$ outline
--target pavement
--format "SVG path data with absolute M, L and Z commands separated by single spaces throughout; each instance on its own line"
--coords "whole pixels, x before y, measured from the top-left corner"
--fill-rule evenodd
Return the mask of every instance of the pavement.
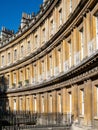
M 81 126 L 73 125 L 72 126 L 70 129 L 71 130 L 98 130 L 98 128 L 94 129 L 95 128 L 89 128 Z

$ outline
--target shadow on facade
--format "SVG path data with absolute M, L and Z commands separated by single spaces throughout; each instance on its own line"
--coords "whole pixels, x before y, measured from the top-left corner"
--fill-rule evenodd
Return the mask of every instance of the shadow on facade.
M 6 94 L 8 86 L 7 83 L 6 79 L 2 76 L 0 79 L 0 130 L 27 130 L 35 128 L 34 129 L 38 128 L 36 129 L 44 128 L 44 130 L 48 128 L 55 128 L 57 129 L 58 127 L 62 128 L 66 127 L 66 129 L 69 129 L 72 123 L 72 116 L 71 114 L 55 113 L 40 113 L 29 111 L 11 111 L 9 107 L 9 103 L 8 98 Z

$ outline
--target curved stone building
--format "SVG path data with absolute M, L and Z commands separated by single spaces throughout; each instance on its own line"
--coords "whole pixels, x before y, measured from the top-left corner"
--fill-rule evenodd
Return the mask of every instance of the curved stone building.
M 3 102 L 5 99 L 6 103 L 5 109 L 13 111 L 31 111 L 37 113 L 53 113 L 70 114 L 70 120 L 73 116 L 73 122 L 75 125 L 77 124 L 83 127 L 94 127 L 98 128 L 98 1 L 96 0 L 45 0 L 40 8 L 40 12 L 36 15 L 30 15 L 23 13 L 20 27 L 17 33 L 15 33 L 12 31 L 8 30 L 3 26 L 0 37 L 0 78 L 2 82 L 0 82 L 1 89 L 6 85 L 6 97 L 3 97 Z M 8 99 L 6 102 L 6 98 Z

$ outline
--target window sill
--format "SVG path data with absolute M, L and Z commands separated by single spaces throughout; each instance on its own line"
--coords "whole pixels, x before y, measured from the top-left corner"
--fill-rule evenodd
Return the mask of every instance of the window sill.
M 42 41 L 42 45 L 45 44 L 45 41 Z
M 53 36 L 53 32 L 50 36 L 51 39 Z
M 98 116 L 95 116 L 94 119 L 97 120 L 98 120 Z
M 84 115 L 79 115 L 80 118 L 84 118 Z
M 60 24 L 58 28 L 58 31 L 62 26 L 62 24 Z

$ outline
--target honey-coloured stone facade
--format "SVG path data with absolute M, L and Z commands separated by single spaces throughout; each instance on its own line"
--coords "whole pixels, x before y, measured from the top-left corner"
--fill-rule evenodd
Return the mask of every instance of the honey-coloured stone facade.
M 57 113 L 68 114 L 73 115 L 69 118 L 73 117 L 73 124 L 77 124 L 83 127 L 98 128 L 98 64 L 98 4 L 97 0 L 45 0 L 39 13 L 35 16 L 23 15 L 23 17 L 27 17 L 29 22 L 21 25 L 19 30 L 15 35 L 11 30 L 8 38 L 2 36 L 0 39 L 0 88 L 6 87 L 6 95 L 5 97 L 1 95 L 0 99 L 7 102 L 5 106 L 1 106 L 5 109 L 13 111 L 28 111 L 38 113 Z M 2 32 L 8 31 L 3 28 Z M 23 22 L 23 18 L 21 21 Z

